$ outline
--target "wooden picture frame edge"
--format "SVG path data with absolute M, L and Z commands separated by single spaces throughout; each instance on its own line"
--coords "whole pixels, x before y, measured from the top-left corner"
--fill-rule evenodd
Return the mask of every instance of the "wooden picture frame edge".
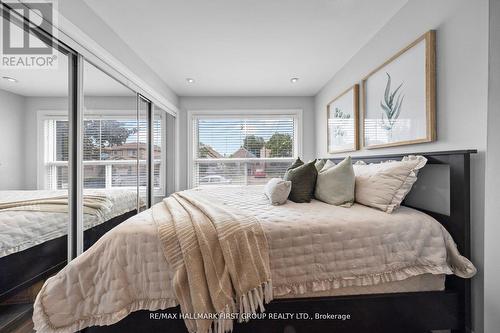
M 326 117 L 327 119 L 326 123 L 327 129 L 327 154 L 335 154 L 339 153 L 350 152 L 359 150 L 360 146 L 359 141 L 359 84 L 356 83 L 341 93 L 336 97 L 327 103 Z M 353 99 L 354 113 L 354 131 L 355 129 L 354 138 L 354 148 L 350 149 L 330 150 L 329 140 L 330 136 L 330 130 L 328 124 L 329 117 L 330 111 L 330 105 L 351 91 L 353 90 Z
M 362 80 L 361 84 L 362 88 L 362 92 L 361 96 L 362 100 L 361 114 L 362 130 L 362 147 L 368 149 L 373 149 L 398 146 L 432 142 L 437 139 L 436 122 L 436 30 L 430 30 L 402 49 L 382 64 L 367 74 Z M 426 66 L 426 116 L 426 137 L 413 140 L 367 146 L 365 134 L 366 98 L 366 82 L 368 78 L 409 50 L 422 41 L 424 39 L 426 43 Z

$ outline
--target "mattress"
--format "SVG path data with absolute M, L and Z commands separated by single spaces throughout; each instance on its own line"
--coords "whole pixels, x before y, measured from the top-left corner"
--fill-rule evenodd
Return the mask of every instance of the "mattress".
M 449 233 L 431 216 L 405 206 L 390 214 L 357 204 L 349 208 L 333 206 L 319 201 L 303 204 L 289 202 L 281 206 L 270 206 L 261 186 L 248 186 L 191 190 L 201 191 L 209 203 L 245 212 L 258 218 L 268 241 L 274 298 L 311 297 L 377 293 L 443 290 L 444 274 L 454 274 L 466 278 L 473 276 L 476 271 L 471 262 L 460 255 Z M 88 250 L 70 263 L 55 276 L 47 280 L 35 303 L 34 318 L 35 328 L 55 332 L 70 332 L 94 325 L 107 325 L 117 322 L 132 311 L 164 309 L 178 304 L 173 287 L 174 272 L 166 260 L 151 210 L 146 210 L 126 221 L 105 235 Z
M 0 258 L 29 248 L 53 239 L 66 235 L 68 226 L 68 213 L 36 211 L 8 210 L 0 210 L 0 250 Z M 104 196 L 110 200 L 111 204 L 109 210 L 104 211 L 102 216 L 98 216 L 89 214 L 84 214 L 83 218 L 84 230 L 91 228 L 120 215 L 135 209 L 137 205 L 137 197 L 136 192 L 122 189 L 112 190 L 85 190 L 84 195 L 95 195 Z M 38 190 L 36 191 L 0 191 L 0 203 L 14 202 L 18 201 L 63 196 L 67 195 L 67 191 L 54 191 Z

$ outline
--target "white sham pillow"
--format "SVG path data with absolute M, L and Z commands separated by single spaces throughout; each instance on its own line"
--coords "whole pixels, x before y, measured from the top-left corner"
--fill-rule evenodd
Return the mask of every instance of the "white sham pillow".
M 390 161 L 372 164 L 367 164 L 360 161 L 353 165 L 355 177 L 355 201 L 361 204 L 379 209 L 390 214 L 399 207 L 417 179 L 418 170 L 425 166 L 427 159 L 422 156 L 409 155 L 404 157 L 401 161 Z
M 273 178 L 268 181 L 264 187 L 264 192 L 267 197 L 272 205 L 280 205 L 285 204 L 287 200 L 290 193 L 292 184 L 291 181 L 286 181 L 280 178 Z

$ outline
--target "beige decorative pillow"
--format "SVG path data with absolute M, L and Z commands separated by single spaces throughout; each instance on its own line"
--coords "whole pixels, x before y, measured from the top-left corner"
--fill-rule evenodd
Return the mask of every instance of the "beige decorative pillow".
M 264 192 L 267 197 L 272 205 L 280 205 L 285 204 L 287 200 L 291 190 L 292 185 L 290 181 L 286 181 L 280 178 L 272 178 L 267 183 L 264 188 Z
M 324 167 L 319 173 L 317 179 L 315 191 L 315 198 L 326 203 L 339 206 L 341 205 L 347 207 L 351 207 L 354 201 L 355 181 L 355 177 L 351 161 L 351 157 L 347 157 L 343 161 L 336 165 L 331 166 L 328 168 Z
M 427 159 L 422 156 L 411 156 L 406 156 L 400 161 L 390 161 L 373 164 L 366 164 L 362 162 L 358 162 L 353 165 L 355 176 L 355 201 L 361 204 L 379 209 L 388 213 L 392 213 L 399 206 L 411 189 L 417 178 L 418 170 L 425 166 Z
M 320 171 L 324 171 L 336 165 L 333 161 L 329 160 L 327 160 L 324 165 Z
M 326 159 L 320 159 L 322 160 L 317 160 L 315 164 L 315 166 L 318 172 L 320 172 L 324 166 L 327 161 Z

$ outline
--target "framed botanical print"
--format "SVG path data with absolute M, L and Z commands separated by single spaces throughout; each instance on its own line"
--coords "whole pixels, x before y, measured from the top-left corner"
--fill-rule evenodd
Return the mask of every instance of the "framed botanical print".
M 434 141 L 436 137 L 435 119 L 436 89 L 435 46 L 435 31 L 431 30 L 419 38 L 372 72 L 362 81 L 363 93 L 363 110 L 362 114 L 363 134 L 363 144 L 366 149 L 421 143 Z
M 359 98 L 359 85 L 356 84 L 338 96 L 327 105 L 327 134 L 328 140 L 327 145 L 329 153 L 335 153 L 353 151 L 357 150 L 359 145 L 358 132 L 358 120 Z

